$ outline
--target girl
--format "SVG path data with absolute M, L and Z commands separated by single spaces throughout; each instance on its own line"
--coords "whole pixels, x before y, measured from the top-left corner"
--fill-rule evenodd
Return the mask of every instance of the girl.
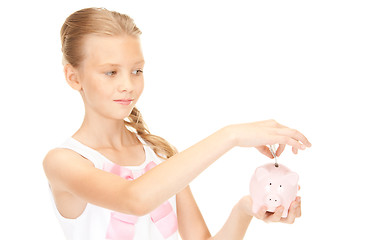
M 242 239 L 254 214 L 251 210 L 252 203 L 249 196 L 243 197 L 234 207 L 224 226 L 215 236 L 211 235 L 191 193 L 189 183 L 221 156 L 235 146 L 256 148 L 262 153 L 273 158 L 266 145 L 278 143 L 277 157 L 283 152 L 286 144 L 291 146 L 294 153 L 311 146 L 306 137 L 298 131 L 284 126 L 273 120 L 243 124 L 235 124 L 224 127 L 198 143 L 180 153 L 164 139 L 149 132 L 139 111 L 135 106 L 143 90 L 144 83 L 143 76 L 144 61 L 139 38 L 141 32 L 129 16 L 101 8 L 88 8 L 77 11 L 67 18 L 61 29 L 61 36 L 64 71 L 67 83 L 81 94 L 85 107 L 85 116 L 81 127 L 61 145 L 47 153 L 43 162 L 44 170 L 48 179 L 56 213 L 67 239 L 146 239 L 178 239 L 178 232 L 182 239 Z M 264 207 L 254 216 L 265 221 L 277 221 L 292 223 L 301 213 L 299 196 L 291 205 L 287 219 L 281 219 L 282 207 L 272 214 L 267 212 Z

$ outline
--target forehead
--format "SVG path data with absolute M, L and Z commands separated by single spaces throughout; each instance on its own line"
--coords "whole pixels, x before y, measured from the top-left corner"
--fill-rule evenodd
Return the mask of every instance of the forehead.
M 96 66 L 108 63 L 118 64 L 128 66 L 132 65 L 135 63 L 144 59 L 139 38 L 132 36 L 99 36 L 91 35 L 86 37 L 84 41 L 83 49 L 84 53 L 84 64 L 87 65 Z

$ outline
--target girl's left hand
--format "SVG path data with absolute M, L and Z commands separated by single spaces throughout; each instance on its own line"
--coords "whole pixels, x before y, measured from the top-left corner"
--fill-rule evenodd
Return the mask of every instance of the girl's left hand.
M 283 207 L 279 206 L 274 213 L 267 212 L 267 208 L 266 206 L 262 207 L 255 215 L 252 211 L 252 200 L 250 196 L 249 195 L 244 197 L 239 201 L 240 205 L 245 214 L 252 216 L 256 216 L 255 217 L 268 223 L 271 222 L 279 222 L 291 224 L 295 222 L 295 218 L 299 218 L 301 215 L 301 198 L 298 196 L 291 204 L 289 209 L 287 218 L 282 218 L 281 216 L 283 211 Z

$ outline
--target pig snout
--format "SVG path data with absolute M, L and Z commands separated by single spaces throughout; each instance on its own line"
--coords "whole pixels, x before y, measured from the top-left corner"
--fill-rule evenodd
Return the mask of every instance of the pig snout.
M 281 200 L 279 196 L 275 194 L 268 194 L 265 199 L 266 206 L 267 205 L 270 209 L 274 209 L 281 205 Z

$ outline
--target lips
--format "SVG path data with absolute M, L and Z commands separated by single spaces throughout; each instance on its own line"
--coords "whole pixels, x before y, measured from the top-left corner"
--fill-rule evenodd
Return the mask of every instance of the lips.
M 129 105 L 135 100 L 130 98 L 128 99 L 122 99 L 114 100 L 114 102 L 124 105 Z

